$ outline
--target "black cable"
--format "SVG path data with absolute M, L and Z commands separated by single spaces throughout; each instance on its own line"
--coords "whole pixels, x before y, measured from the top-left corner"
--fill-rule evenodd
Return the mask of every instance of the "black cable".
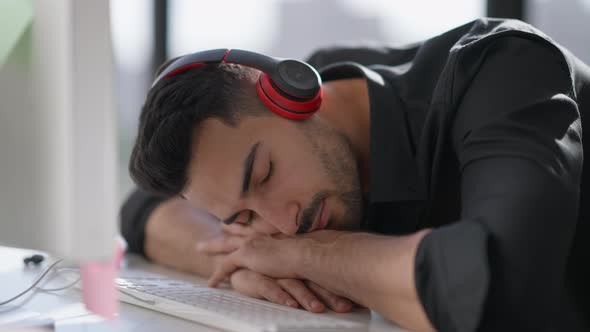
M 23 291 L 15 296 L 7 300 L 0 302 L 0 306 L 7 304 L 19 298 L 27 293 L 31 290 L 42 281 L 42 280 L 54 267 L 62 261 L 61 258 L 50 265 L 37 279 L 33 284 Z

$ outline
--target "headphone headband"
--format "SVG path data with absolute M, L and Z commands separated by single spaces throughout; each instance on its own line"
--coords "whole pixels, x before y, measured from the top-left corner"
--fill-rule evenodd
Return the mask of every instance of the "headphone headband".
M 282 116 L 292 119 L 303 119 L 312 115 L 320 107 L 322 95 L 321 79 L 317 71 L 308 64 L 297 60 L 276 58 L 249 51 L 234 49 L 215 49 L 189 54 L 181 57 L 174 61 L 161 72 L 153 82 L 152 87 L 163 79 L 168 78 L 193 68 L 209 64 L 230 63 L 251 67 L 262 72 L 257 85 L 258 94 L 267 107 Z

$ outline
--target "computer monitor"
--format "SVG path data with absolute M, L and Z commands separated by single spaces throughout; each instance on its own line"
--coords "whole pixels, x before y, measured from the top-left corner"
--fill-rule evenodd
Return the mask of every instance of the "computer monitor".
M 113 64 L 109 17 L 109 1 L 67 0 L 43 1 L 31 1 L 32 21 L 0 69 L 0 245 L 42 250 L 58 257 L 79 263 L 108 261 L 113 259 L 117 229 L 116 168 L 116 116 L 114 103 Z

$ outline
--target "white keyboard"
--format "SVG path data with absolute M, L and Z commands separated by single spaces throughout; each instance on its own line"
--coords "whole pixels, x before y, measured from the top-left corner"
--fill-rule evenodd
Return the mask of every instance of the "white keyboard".
M 268 332 L 325 331 L 367 331 L 366 325 L 350 321 L 307 312 L 240 295 L 230 290 L 209 288 L 204 284 L 189 282 L 170 278 L 157 274 L 142 272 L 141 274 L 129 275 L 116 279 L 117 284 L 122 293 L 120 297 L 122 301 L 225 330 L 244 332 Z

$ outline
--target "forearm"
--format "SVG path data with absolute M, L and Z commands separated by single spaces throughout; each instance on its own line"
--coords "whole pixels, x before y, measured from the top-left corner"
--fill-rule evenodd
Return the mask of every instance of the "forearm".
M 144 249 L 147 256 L 155 262 L 169 267 L 203 276 L 208 276 L 212 273 L 215 262 L 219 258 L 195 251 L 195 246 L 198 241 L 208 239 L 220 234 L 221 230 L 219 223 L 208 214 L 193 208 L 185 201 L 179 198 L 175 198 L 164 202 L 154 210 L 147 222 L 145 234 L 145 245 Z
M 423 231 L 405 236 L 387 236 L 362 233 L 344 233 L 330 244 L 321 244 L 316 256 L 308 261 L 312 262 L 306 265 L 303 277 L 311 280 L 335 292 L 351 299 L 378 312 L 385 317 L 409 329 L 418 331 L 433 330 L 417 295 L 414 278 L 414 260 L 418 245 L 428 231 Z

